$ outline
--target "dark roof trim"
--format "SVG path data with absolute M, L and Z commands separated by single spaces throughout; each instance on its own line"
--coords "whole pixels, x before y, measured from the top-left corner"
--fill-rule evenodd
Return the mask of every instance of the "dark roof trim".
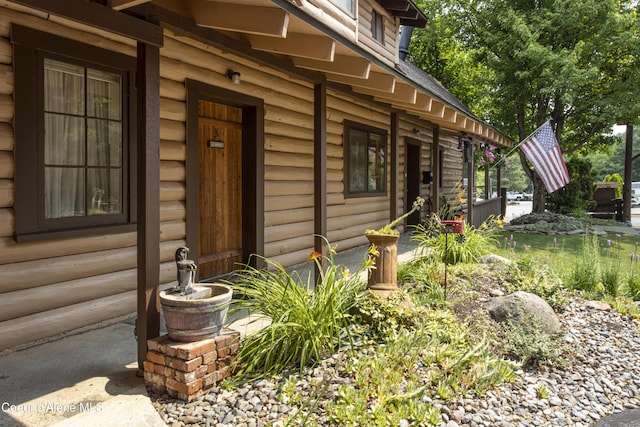
M 140 20 L 96 3 L 83 0 L 8 0 L 11 2 L 59 16 L 84 24 L 139 41 L 152 46 L 161 47 L 163 43 L 163 35 L 162 28 L 149 22 L 144 22 Z
M 377 0 L 378 3 L 393 16 L 400 18 L 400 24 L 402 25 L 420 28 L 424 28 L 428 22 L 428 18 L 421 10 L 421 9 L 410 0 Z

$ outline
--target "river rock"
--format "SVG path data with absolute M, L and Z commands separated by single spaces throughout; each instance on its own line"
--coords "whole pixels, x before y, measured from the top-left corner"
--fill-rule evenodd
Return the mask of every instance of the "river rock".
M 551 335 L 558 333 L 560 330 L 560 323 L 558 318 L 549 304 L 539 296 L 526 292 L 518 291 L 508 295 L 491 299 L 487 304 L 487 308 L 492 317 L 499 322 L 504 322 L 508 321 L 518 325 L 524 324 L 528 319 L 528 315 L 533 316 L 540 324 L 545 332 Z

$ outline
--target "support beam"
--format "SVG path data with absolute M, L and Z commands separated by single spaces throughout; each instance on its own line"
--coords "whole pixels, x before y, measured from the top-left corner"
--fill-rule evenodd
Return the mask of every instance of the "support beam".
M 223 30 L 277 37 L 286 38 L 289 20 L 289 14 L 280 8 L 272 7 L 241 5 L 230 3 L 196 0 L 192 5 L 192 11 L 196 24 L 205 27 Z
M 335 41 L 327 37 L 296 33 L 289 33 L 285 39 L 275 37 L 271 37 L 252 35 L 248 38 L 253 49 L 259 50 L 272 53 L 299 57 L 322 61 L 333 61 L 335 53 Z
M 329 81 L 356 87 L 364 88 L 374 90 L 391 93 L 393 92 L 395 88 L 396 80 L 394 76 L 387 74 L 379 73 L 371 71 L 367 79 L 353 77 L 330 73 L 327 73 L 327 80 Z
M 301 68 L 319 71 L 360 78 L 363 79 L 368 79 L 371 68 L 371 63 L 363 58 L 359 57 L 335 54 L 334 62 L 316 61 L 304 58 L 293 58 L 294 65 Z
M 623 188 L 623 222 L 631 222 L 631 202 L 632 190 L 631 186 L 632 180 L 632 170 L 633 136 L 633 126 L 627 123 L 626 127 L 625 150 L 624 175 Z
M 390 120 L 390 137 L 391 141 L 390 158 L 390 171 L 391 175 L 390 180 L 390 221 L 393 221 L 398 215 L 398 180 L 399 158 L 399 114 L 396 112 L 392 112 Z
M 160 278 L 160 163 L 159 152 L 160 130 L 160 91 L 160 78 L 159 74 L 160 62 L 159 48 L 138 42 L 137 51 L 138 64 L 137 69 L 138 106 L 137 117 L 138 147 L 137 172 L 137 316 L 136 327 L 138 347 L 138 367 L 142 371 L 147 351 L 147 340 L 159 336 L 160 322 L 159 282 Z
M 396 82 L 393 93 L 391 93 L 364 88 L 354 88 L 354 92 L 357 92 L 373 96 L 383 102 L 410 104 L 415 104 L 417 97 L 417 89 L 409 85 L 400 82 Z
M 320 265 L 321 270 L 326 270 L 326 257 L 328 253 L 328 248 L 325 240 L 327 233 L 327 101 L 326 97 L 327 93 L 327 88 L 326 83 L 321 83 L 314 86 L 314 235 L 314 250 L 322 255 Z M 320 272 L 316 264 L 315 278 L 315 282 L 318 283 L 321 277 Z
M 115 10 L 121 10 L 136 6 L 150 1 L 152 0 L 111 0 L 110 2 L 110 6 Z
M 434 212 L 438 212 L 440 207 L 439 204 L 439 191 L 441 178 L 440 177 L 441 172 L 439 167 L 440 163 L 439 137 L 440 129 L 438 125 L 433 126 L 433 141 L 431 145 L 431 168 L 433 179 L 430 186 L 431 190 L 432 204 Z

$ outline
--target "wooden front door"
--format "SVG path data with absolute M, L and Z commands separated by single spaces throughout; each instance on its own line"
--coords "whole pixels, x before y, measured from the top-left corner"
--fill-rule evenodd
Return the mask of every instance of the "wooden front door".
M 199 241 L 198 278 L 204 280 L 229 273 L 238 268 L 242 260 L 243 251 L 242 244 L 242 109 L 199 99 L 198 104 L 199 174 Z

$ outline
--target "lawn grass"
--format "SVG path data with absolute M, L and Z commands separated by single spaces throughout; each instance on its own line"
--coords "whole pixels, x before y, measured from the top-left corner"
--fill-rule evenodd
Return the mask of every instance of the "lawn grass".
M 527 257 L 547 265 L 555 271 L 559 276 L 564 277 L 582 257 L 585 237 L 581 235 L 568 235 L 564 234 L 550 235 L 512 232 L 514 231 L 504 230 L 497 235 L 499 246 L 497 253 L 502 256 L 515 260 L 523 257 Z M 631 234 L 608 232 L 606 236 L 597 236 L 602 262 L 611 265 L 617 265 L 621 274 L 625 275 L 635 272 L 640 272 L 639 268 L 640 262 L 630 256 L 640 252 L 638 245 L 640 241 L 640 236 Z

